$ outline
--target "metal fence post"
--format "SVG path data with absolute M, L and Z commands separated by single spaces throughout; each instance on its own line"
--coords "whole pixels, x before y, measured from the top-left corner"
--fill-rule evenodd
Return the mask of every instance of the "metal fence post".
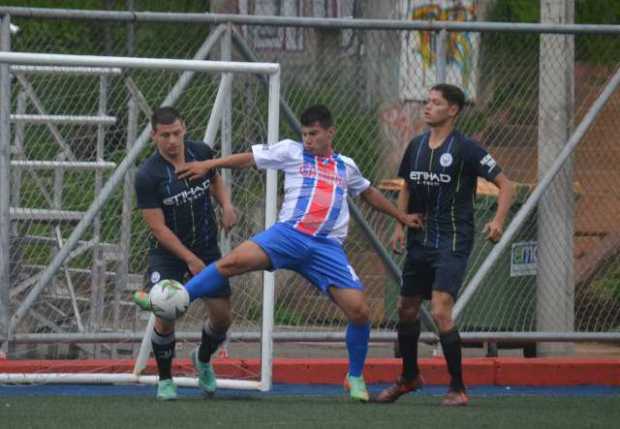
M 442 83 L 446 82 L 447 76 L 447 47 L 448 33 L 446 29 L 441 29 L 436 35 L 436 64 L 435 62 L 436 70 L 436 83 Z
M 229 156 L 232 152 L 232 81 L 231 84 L 225 86 L 223 109 L 221 121 L 221 129 L 220 133 L 221 141 L 221 156 Z M 226 24 L 226 31 L 222 34 L 221 41 L 221 61 L 232 61 L 232 24 Z M 223 254 L 228 253 L 232 248 L 230 234 L 225 233 L 223 230 L 220 234 L 220 246 Z M 223 169 L 222 176 L 225 186 L 229 193 L 231 189 L 231 173 L 229 169 Z M 232 80 L 232 74 L 228 74 L 230 77 Z
M 536 314 L 537 331 L 574 332 L 575 283 L 573 256 L 574 218 L 575 208 L 573 186 L 573 163 L 569 158 L 541 199 L 538 209 Z M 541 34 L 540 39 L 538 149 L 538 178 L 542 178 L 563 148 L 569 136 L 572 122 L 574 90 L 574 38 L 570 35 L 553 35 Z M 566 24 L 574 22 L 574 1 L 558 2 L 551 0 L 541 0 L 541 21 Z M 544 354 L 568 353 L 572 348 L 567 344 L 538 344 L 538 352 Z M 559 57 L 555 54 L 559 49 L 564 53 Z
M 0 71 L 0 333 L 8 339 L 6 343 L 1 345 L 1 349 L 5 354 L 8 350 L 9 332 L 9 321 L 10 255 L 10 140 L 11 136 L 10 119 L 11 97 L 11 86 L 9 68 L 9 64 L 0 64 Z M 2 18 L 0 33 L 0 50 L 9 52 L 11 48 L 10 37 L 10 17 L 7 13 Z

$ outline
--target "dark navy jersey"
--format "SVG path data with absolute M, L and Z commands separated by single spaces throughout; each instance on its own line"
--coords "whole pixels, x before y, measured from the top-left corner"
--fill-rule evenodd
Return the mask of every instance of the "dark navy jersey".
M 409 229 L 407 243 L 409 248 L 416 243 L 435 248 L 448 248 L 455 252 L 469 253 L 473 243 L 474 233 L 474 203 L 478 176 L 482 177 L 490 181 L 494 180 L 501 170 L 492 157 L 475 142 L 465 137 L 457 131 L 453 131 L 438 148 L 433 149 L 429 147 L 430 132 L 415 137 L 407 147 L 400 166 L 398 175 L 406 181 L 410 193 L 408 213 L 421 213 L 425 218 L 424 230 Z
M 176 235 L 185 246 L 193 250 L 206 248 L 217 245 L 217 228 L 210 193 L 210 183 L 215 173 L 211 170 L 207 176 L 196 180 L 178 180 L 176 176 L 174 166 L 165 159 L 157 151 L 146 159 L 140 167 L 135 180 L 135 187 L 137 199 L 137 208 L 142 209 L 160 208 L 163 212 L 166 226 Z M 185 162 L 200 161 L 214 158 L 214 153 L 205 143 L 185 141 Z M 160 251 L 166 251 L 155 238 L 151 237 L 151 248 Z

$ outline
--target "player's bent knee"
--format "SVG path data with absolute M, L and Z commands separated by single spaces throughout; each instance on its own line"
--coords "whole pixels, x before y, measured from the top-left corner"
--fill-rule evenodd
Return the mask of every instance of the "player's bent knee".
M 225 317 L 221 317 L 217 319 L 211 318 L 210 319 L 210 323 L 212 327 L 215 332 L 223 334 L 227 332 L 230 327 L 232 323 L 232 318 L 229 316 Z
M 243 256 L 235 253 L 232 253 L 227 255 L 221 259 L 217 263 L 217 269 L 221 275 L 228 278 L 242 273 L 246 272 L 247 270 L 246 266 L 247 264 Z
M 341 305 L 341 308 L 350 322 L 354 324 L 359 325 L 368 323 L 369 319 L 369 308 L 365 300 L 361 300 L 353 302 L 349 301 L 345 305 Z
M 359 305 L 358 305 L 351 309 L 349 313 L 349 318 L 351 322 L 355 324 L 360 325 L 368 323 L 369 319 L 369 306 L 364 303 Z
M 433 310 L 431 314 L 433 319 L 437 326 L 440 332 L 445 332 L 450 330 L 454 325 L 450 312 L 441 310 Z
M 408 306 L 399 305 L 398 310 L 399 320 L 404 321 L 410 321 L 412 322 L 418 319 L 418 315 L 419 313 L 418 309 L 414 307 Z
M 225 277 L 230 277 L 242 274 L 251 271 L 269 268 L 269 260 L 267 255 L 255 244 L 251 242 L 244 242 L 230 253 L 225 256 L 216 263 L 217 268 L 221 275 Z
M 212 298 L 206 300 L 209 323 L 217 333 L 226 333 L 232 323 L 232 316 L 229 298 Z
M 168 335 L 174 332 L 175 328 L 175 324 L 174 321 L 170 321 L 156 317 L 154 326 L 157 332 L 161 335 Z
M 419 311 L 422 301 L 422 296 L 401 296 L 398 301 L 397 308 L 399 320 L 404 321 L 416 321 L 419 317 Z

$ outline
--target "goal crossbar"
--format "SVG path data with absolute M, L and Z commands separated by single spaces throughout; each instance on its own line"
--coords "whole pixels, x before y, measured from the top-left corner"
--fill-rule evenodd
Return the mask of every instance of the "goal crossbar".
M 84 67 L 127 68 L 186 71 L 209 72 L 220 73 L 227 72 L 275 75 L 280 72 L 280 65 L 276 63 L 252 63 L 225 61 L 171 59 L 101 56 L 58 54 L 24 53 L 20 52 L 0 52 L 0 63 L 4 63 L 16 65 L 78 66 Z

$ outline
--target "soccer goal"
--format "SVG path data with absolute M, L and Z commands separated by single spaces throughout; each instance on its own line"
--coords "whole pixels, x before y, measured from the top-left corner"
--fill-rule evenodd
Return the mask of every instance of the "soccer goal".
M 0 374 L 0 383 L 156 383 L 158 377 L 142 370 L 153 367 L 153 361 L 148 362 L 153 316 L 137 311 L 130 299 L 131 291 L 142 287 L 148 247 L 148 231 L 134 206 L 133 177 L 136 165 L 150 153 L 150 106 L 175 105 L 185 117 L 189 138 L 203 141 L 224 154 L 243 150 L 256 143 L 271 144 L 279 139 L 279 116 L 280 68 L 278 64 L 204 60 L 211 45 L 208 40 L 193 60 L 0 52 L 2 149 L 0 181 L 11 186 L 0 197 L 0 223 L 7 231 L 0 246 L 10 252 L 0 254 L 0 289 L 0 321 L 8 320 L 8 328 L 2 333 L 4 353 L 15 357 L 15 372 Z M 239 338 L 257 340 L 261 351 L 247 351 L 258 363 L 255 367 L 239 360 L 231 360 L 217 387 L 270 390 L 272 377 L 274 285 L 273 273 L 266 272 L 233 281 L 234 315 L 240 322 L 233 326 L 232 342 Z M 233 202 L 244 220 L 231 235 L 221 240 L 222 252 L 276 221 L 277 172 L 253 173 L 222 173 L 232 188 Z M 177 361 L 187 356 L 189 344 L 198 342 L 206 313 L 203 304 L 197 301 L 177 324 Z M 178 386 L 198 386 L 194 376 L 174 377 Z M 30 357 L 60 361 L 52 365 L 26 360 Z M 262 77 L 269 87 L 266 93 L 256 76 Z M 183 368 L 175 368 L 175 374 L 183 374 Z

